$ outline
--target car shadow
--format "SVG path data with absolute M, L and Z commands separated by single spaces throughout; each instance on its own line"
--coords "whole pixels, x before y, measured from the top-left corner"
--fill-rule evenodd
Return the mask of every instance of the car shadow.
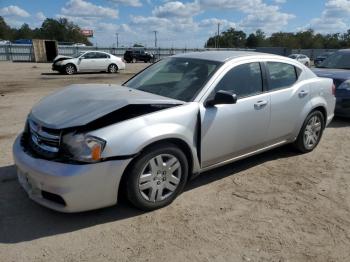
M 96 74 L 99 75 L 103 74 L 110 75 L 112 74 L 104 71 L 100 71 L 102 72 L 78 72 L 73 75 L 92 75 Z M 66 74 L 62 74 L 58 72 L 44 72 L 42 73 L 41 74 L 41 75 L 45 75 L 50 76 L 54 75 L 55 76 L 70 76 Z
M 0 167 L 0 243 L 17 243 L 36 239 L 49 236 L 71 232 L 101 224 L 127 219 L 133 217 L 138 216 L 145 213 L 134 208 L 123 199 L 115 206 L 97 210 L 71 214 L 67 213 L 60 213 L 41 206 L 30 200 L 17 181 L 15 166 L 8 166 Z M 190 181 L 186 187 L 186 191 L 194 189 L 224 178 L 271 160 L 289 157 L 296 155 L 295 151 L 289 147 L 281 147 L 265 153 L 255 156 L 203 173 L 194 179 Z

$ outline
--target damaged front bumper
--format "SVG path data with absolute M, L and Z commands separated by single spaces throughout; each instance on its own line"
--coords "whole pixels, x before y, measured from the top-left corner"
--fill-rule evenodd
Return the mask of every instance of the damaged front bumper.
M 91 164 L 72 164 L 56 162 L 38 158 L 31 156 L 24 151 L 20 142 L 21 134 L 16 140 L 13 147 L 13 154 L 19 182 L 28 194 L 31 199 L 40 204 L 57 211 L 66 212 L 77 212 L 90 210 L 110 206 L 117 203 L 118 190 L 122 175 L 132 159 L 107 161 Z
M 64 70 L 64 66 L 62 65 L 60 65 L 56 63 L 55 63 L 53 64 L 52 65 L 52 70 L 55 71 L 59 71 L 60 72 Z

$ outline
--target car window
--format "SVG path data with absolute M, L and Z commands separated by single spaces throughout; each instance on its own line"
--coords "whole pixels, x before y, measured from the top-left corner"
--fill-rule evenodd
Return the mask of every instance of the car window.
M 334 53 L 324 60 L 320 67 L 328 68 L 341 69 L 350 69 L 350 52 L 338 52 Z
M 268 70 L 269 82 L 269 90 L 273 90 L 290 87 L 292 85 L 297 81 L 297 75 L 296 70 L 294 66 L 289 64 L 277 62 L 267 62 L 266 65 Z
M 101 59 L 109 58 L 110 57 L 106 54 L 102 53 L 96 53 L 96 56 L 94 57 Z
M 96 57 L 96 53 L 94 52 L 89 52 L 84 55 L 84 59 L 95 59 Z
M 214 93 L 220 90 L 230 91 L 237 95 L 238 98 L 240 98 L 262 93 L 263 90 L 262 79 L 260 64 L 256 62 L 250 63 L 240 65 L 233 68 L 225 74 L 225 75 L 220 81 L 215 88 Z

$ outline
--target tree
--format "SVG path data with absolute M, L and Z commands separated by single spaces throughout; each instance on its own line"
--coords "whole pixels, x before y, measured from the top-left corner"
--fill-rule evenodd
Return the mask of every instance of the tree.
M 242 31 L 237 31 L 233 28 L 231 28 L 226 31 L 222 32 L 219 36 L 210 37 L 206 43 L 206 47 L 212 48 L 216 46 L 214 45 L 217 43 L 219 47 L 235 48 L 236 47 L 245 47 L 246 45 L 246 34 Z
M 12 33 L 12 29 L 8 26 L 3 18 L 3 17 L 0 16 L 0 39 L 8 40 L 12 40 L 13 38 Z
M 8 26 L 3 18 L 0 15 L 0 39 L 10 40 L 23 39 L 30 39 L 37 38 L 55 40 L 63 42 L 68 42 L 83 43 L 88 45 L 92 45 L 88 38 L 82 34 L 79 26 L 69 21 L 65 18 L 53 19 L 47 18 L 42 24 L 40 28 L 31 29 L 28 24 L 23 24 L 19 29 L 15 29 Z
M 266 42 L 266 38 L 265 34 L 262 30 L 258 29 L 255 33 L 255 34 L 253 33 L 249 35 L 246 42 L 246 46 L 250 48 L 261 47 L 265 46 L 267 44 Z

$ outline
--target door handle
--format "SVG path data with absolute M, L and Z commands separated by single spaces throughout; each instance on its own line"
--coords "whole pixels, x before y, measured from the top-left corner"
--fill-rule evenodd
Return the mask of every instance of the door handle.
M 302 98 L 308 95 L 309 92 L 305 90 L 301 90 L 299 93 L 299 97 Z
M 254 108 L 256 109 L 260 109 L 264 107 L 268 104 L 268 101 L 264 100 L 261 100 L 259 101 L 254 104 Z

